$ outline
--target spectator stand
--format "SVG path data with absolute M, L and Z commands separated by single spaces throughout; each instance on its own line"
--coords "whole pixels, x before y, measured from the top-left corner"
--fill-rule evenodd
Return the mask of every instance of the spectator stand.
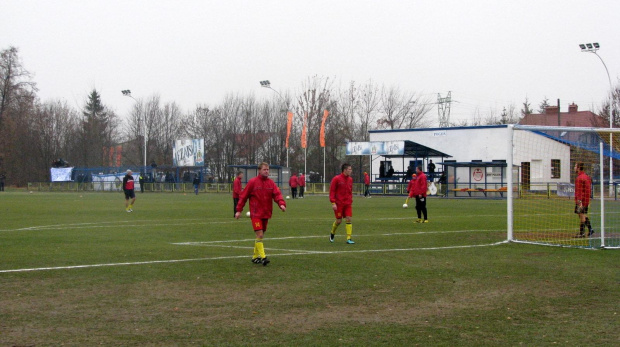
M 371 161 L 372 182 L 370 188 L 371 194 L 393 194 L 402 195 L 407 194 L 406 190 L 408 182 L 412 177 L 408 177 L 406 170 L 407 166 L 413 165 L 414 173 L 416 165 L 425 168 L 424 163 L 428 163 L 429 159 L 434 159 L 438 158 L 440 162 L 447 158 L 451 158 L 452 156 L 437 150 L 409 140 L 404 140 L 404 151 L 400 154 L 391 154 L 373 155 Z M 391 175 L 382 173 L 380 169 L 378 174 L 372 169 L 374 160 L 379 160 L 380 163 L 388 161 L 392 162 L 392 167 L 396 166 L 400 168 L 400 171 L 394 171 Z M 434 182 L 442 175 L 442 171 L 435 171 L 434 177 L 430 177 L 429 173 L 425 171 L 429 182 Z

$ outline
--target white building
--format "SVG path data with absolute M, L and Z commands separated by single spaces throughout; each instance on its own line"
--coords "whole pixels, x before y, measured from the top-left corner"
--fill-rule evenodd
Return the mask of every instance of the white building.
M 371 177 L 378 178 L 380 163 L 383 162 L 387 170 L 391 165 L 396 173 L 405 173 L 408 166 L 414 167 L 420 165 L 427 171 L 429 159 L 436 164 L 436 180 L 445 166 L 440 163 L 452 165 L 454 171 L 448 177 L 460 186 L 467 185 L 471 188 L 478 188 L 483 183 L 485 188 L 497 188 L 506 184 L 506 169 L 495 164 L 507 161 L 509 152 L 509 129 L 507 125 L 488 126 L 386 130 L 374 130 L 369 132 L 369 141 L 410 141 L 449 155 L 451 157 L 425 157 L 371 156 Z M 555 183 L 570 183 L 570 146 L 534 131 L 515 130 L 513 138 L 513 165 L 519 171 L 513 170 L 513 180 L 522 184 Z M 454 162 L 463 164 L 462 166 L 451 164 Z M 484 165 L 484 163 L 494 163 L 495 165 Z M 475 166 L 480 162 L 480 167 Z

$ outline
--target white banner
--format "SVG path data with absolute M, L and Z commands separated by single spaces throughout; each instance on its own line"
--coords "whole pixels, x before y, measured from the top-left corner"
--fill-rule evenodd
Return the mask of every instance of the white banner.
M 54 182 L 61 182 L 72 181 L 71 176 L 73 168 L 74 167 L 67 167 L 65 168 L 51 168 L 51 181 Z
M 405 149 L 405 141 L 374 141 L 372 142 L 348 142 L 346 146 L 346 155 L 404 155 Z
M 119 173 L 117 174 L 110 174 L 92 175 L 93 185 L 93 189 L 96 191 L 123 191 L 122 183 L 125 173 Z M 134 181 L 134 190 L 140 190 L 139 175 L 134 173 L 133 175 Z
M 173 166 L 179 167 L 188 166 L 204 166 L 204 139 L 186 139 L 182 140 L 176 140 L 173 144 Z

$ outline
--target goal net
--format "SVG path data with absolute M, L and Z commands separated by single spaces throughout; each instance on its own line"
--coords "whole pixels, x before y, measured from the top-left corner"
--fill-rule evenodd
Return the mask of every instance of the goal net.
M 509 127 L 511 134 L 509 138 L 508 168 L 512 167 L 512 175 L 507 175 L 508 183 L 513 189 L 508 189 L 508 237 L 509 241 L 560 246 L 588 248 L 620 248 L 620 179 L 614 184 L 614 175 L 620 176 L 620 168 L 613 167 L 620 164 L 620 129 L 528 126 L 513 125 Z M 581 176 L 576 188 L 577 173 L 575 169 L 575 165 L 583 165 L 583 172 L 588 178 Z M 581 206 L 575 201 L 576 193 Z

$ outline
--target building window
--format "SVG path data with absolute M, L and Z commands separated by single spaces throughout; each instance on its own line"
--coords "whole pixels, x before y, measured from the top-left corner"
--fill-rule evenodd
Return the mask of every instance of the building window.
M 560 171 L 561 167 L 560 160 L 558 159 L 551 159 L 551 178 L 555 178 L 556 179 L 560 178 L 561 174 L 560 175 L 561 169 Z

